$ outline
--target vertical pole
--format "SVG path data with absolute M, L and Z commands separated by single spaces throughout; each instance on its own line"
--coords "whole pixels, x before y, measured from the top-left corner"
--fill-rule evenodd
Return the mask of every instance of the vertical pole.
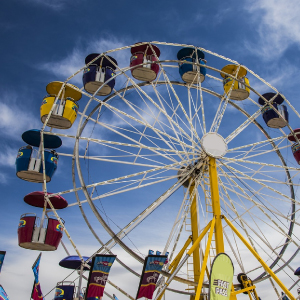
M 225 252 L 224 245 L 223 233 L 222 220 L 220 204 L 219 192 L 218 183 L 218 178 L 216 164 L 216 159 L 212 157 L 209 157 L 209 174 L 210 180 L 211 194 L 211 198 L 213 210 L 213 214 L 216 220 L 215 229 L 215 236 L 216 250 L 217 254 Z M 230 300 L 236 300 L 237 298 L 235 294 L 231 294 L 234 292 L 234 286 L 232 285 Z
M 191 203 L 190 213 L 191 217 L 191 226 L 192 232 L 193 244 L 197 240 L 199 232 L 198 227 L 198 218 L 197 199 L 196 194 L 194 189 L 196 189 L 194 181 L 190 186 L 189 191 Z M 200 244 L 199 246 L 198 244 L 193 253 L 193 265 L 194 277 L 194 281 L 197 282 L 199 281 L 200 273 Z M 195 289 L 195 293 L 197 289 L 197 287 L 196 286 Z M 192 300 L 192 295 L 191 298 Z
M 79 282 L 77 294 L 78 299 L 80 299 L 81 289 L 82 284 L 83 270 L 84 266 L 83 263 L 81 263 L 80 272 Z
M 220 204 L 219 192 L 218 185 L 218 179 L 216 166 L 216 162 L 215 158 L 211 157 L 209 157 L 209 174 L 210 180 L 211 194 L 211 198 L 213 210 L 214 217 L 216 218 L 215 233 L 216 248 L 217 254 L 224 252 L 224 244 L 223 235 L 222 220 Z
M 43 224 L 45 219 L 47 204 L 47 200 L 44 200 L 44 206 L 41 219 L 40 222 L 39 233 L 41 233 L 41 229 L 43 228 Z

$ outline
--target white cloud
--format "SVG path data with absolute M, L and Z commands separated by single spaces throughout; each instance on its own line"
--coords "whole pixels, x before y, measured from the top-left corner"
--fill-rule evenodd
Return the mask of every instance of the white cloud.
M 286 91 L 290 88 L 294 88 L 292 87 L 299 82 L 299 70 L 297 66 L 292 64 L 286 60 L 284 60 L 279 63 L 274 63 L 269 65 L 269 67 L 263 70 L 260 75 L 262 76 L 264 80 L 274 87 L 279 91 Z M 260 80 L 255 77 L 251 77 L 251 81 L 250 83 L 252 88 L 253 88 L 257 91 L 262 94 L 270 91 L 270 87 Z
M 1 154 L 0 152 L 0 166 L 3 166 L 14 167 L 15 163 L 16 156 L 17 152 L 16 149 L 9 147 L 5 147 L 2 150 Z M 0 181 L 1 183 L 1 179 L 0 177 Z
M 0 22 L 0 28 L 4 31 L 8 31 L 13 29 L 16 28 L 17 25 L 12 23 L 13 22 L 1 21 Z
M 0 125 L 1 135 L 9 137 L 15 139 L 20 139 L 20 135 L 24 132 L 24 129 L 36 128 L 41 127 L 36 117 L 31 113 L 27 110 L 25 114 L 24 112 L 25 110 L 19 105 L 14 104 L 12 100 L 9 105 L 5 103 L 0 103 L 1 118 L 0 119 Z M 7 94 L 4 98 L 11 98 Z
M 59 61 L 53 61 L 42 63 L 38 68 L 47 71 L 64 80 L 69 77 L 85 65 L 85 58 L 88 54 L 95 53 L 101 53 L 110 50 L 125 46 L 126 45 L 130 45 L 130 42 L 124 43 L 123 39 L 111 38 L 100 38 L 102 39 L 97 39 L 88 43 L 86 47 L 76 46 L 70 54 L 66 57 Z M 128 53 L 125 51 L 119 51 L 108 54 L 116 59 L 120 67 L 129 66 L 130 53 L 128 49 Z M 76 84 L 82 84 L 82 72 L 81 72 L 71 80 Z
M 29 2 L 44 6 L 48 8 L 50 8 L 54 10 L 60 10 L 64 7 L 66 0 L 28 0 Z
M 73 74 L 78 70 L 84 65 L 84 57 L 85 57 L 81 50 L 77 49 L 79 48 L 74 48 L 72 52 L 65 58 L 59 61 L 55 62 L 47 62 L 40 65 L 39 68 L 43 70 L 47 71 L 64 80 L 66 79 Z M 81 82 L 81 78 L 77 76 L 74 81 L 75 81 L 75 83 Z
M 291 46 L 295 44 L 300 46 L 300 24 L 299 19 L 300 9 L 300 5 L 299 1 L 295 0 L 286 1 L 282 0 L 257 0 L 253 1 L 247 1 L 246 10 L 251 13 L 254 20 L 251 26 L 258 26 L 258 32 L 259 38 L 258 43 L 254 44 L 246 41 L 246 45 L 252 53 L 254 53 L 268 60 L 273 59 L 275 57 L 279 57 Z
M 7 252 L 4 262 L 2 272 L 2 281 L 1 283 L 5 289 L 10 299 L 23 299 L 25 294 L 29 299 L 32 288 L 34 277 L 32 270 L 32 265 L 40 252 L 36 251 L 32 251 L 18 247 L 16 238 L 14 239 L 5 239 L 3 243 Z M 44 294 L 48 293 L 56 284 L 59 281 L 71 273 L 71 270 L 61 268 L 58 264 L 59 261 L 66 256 L 61 245 L 57 251 L 47 253 L 43 253 L 41 261 L 40 276 L 41 287 Z M 45 299 L 53 299 L 54 291 L 52 291 Z M 71 276 L 72 280 L 77 277 L 75 272 L 75 276 Z M 12 281 L 17 284 L 13 288 Z
M 0 173 L 0 183 L 3 184 L 7 184 L 8 180 L 7 182 L 7 175 L 4 173 Z

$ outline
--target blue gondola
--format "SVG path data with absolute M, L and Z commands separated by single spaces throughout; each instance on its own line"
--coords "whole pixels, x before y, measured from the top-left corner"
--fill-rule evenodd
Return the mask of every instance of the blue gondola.
M 36 182 L 40 183 L 43 182 L 43 166 L 41 157 L 40 136 L 40 130 L 35 129 L 23 132 L 22 138 L 28 145 L 20 148 L 15 162 L 16 166 L 16 175 L 21 179 L 32 182 Z M 53 149 L 60 147 L 62 143 L 61 139 L 57 136 L 51 135 L 44 133 L 44 148 L 51 148 L 44 150 L 46 180 L 46 182 L 49 182 L 57 169 L 58 155 Z M 39 147 L 38 150 L 32 147 Z
M 97 58 L 100 54 L 89 54 L 85 60 L 85 64 L 90 63 L 93 59 L 98 58 L 84 69 L 83 80 L 84 89 L 89 93 L 94 94 L 100 87 L 100 89 L 96 94 L 100 96 L 105 96 L 111 93 L 115 85 L 115 78 L 106 83 L 110 79 L 115 75 L 115 70 L 117 66 L 117 61 L 113 58 L 109 56 L 101 56 Z
M 300 276 L 300 267 L 298 267 L 294 273 L 294 275 Z
M 67 256 L 66 258 L 62 259 L 59 263 L 60 266 L 69 269 L 74 269 L 72 270 L 80 269 L 81 263 L 82 263 L 80 257 L 78 256 Z M 83 256 L 82 257 L 85 262 L 89 257 Z M 92 264 L 92 260 L 90 260 L 87 264 L 91 266 Z M 86 267 L 84 267 L 84 270 L 90 270 Z
M 280 114 L 280 115 L 275 111 L 271 105 L 267 104 L 262 110 L 262 112 L 263 118 L 268 127 L 275 128 L 282 128 L 286 126 L 288 122 L 288 119 L 289 115 L 286 106 L 281 104 L 285 101 L 284 100 L 283 98 L 279 93 L 276 97 L 276 93 L 275 93 L 269 92 L 271 93 L 266 93 L 262 95 L 265 99 L 269 101 L 272 99 L 272 104 Z M 265 100 L 261 97 L 257 100 L 260 105 L 264 105 L 266 104 Z
M 179 64 L 179 72 L 182 79 L 184 82 L 189 83 L 196 84 L 204 81 L 206 73 L 206 69 L 204 66 L 206 62 L 204 59 L 205 56 L 203 52 L 198 49 L 192 48 L 182 48 L 177 54 L 177 58 L 181 61 Z M 203 66 L 199 66 L 191 63 L 195 63 Z M 192 62 L 190 63 L 184 63 L 186 62 Z
M 74 282 L 69 282 L 66 281 L 62 282 L 58 282 L 55 291 L 55 295 L 54 300 L 73 300 L 75 295 L 75 286 Z

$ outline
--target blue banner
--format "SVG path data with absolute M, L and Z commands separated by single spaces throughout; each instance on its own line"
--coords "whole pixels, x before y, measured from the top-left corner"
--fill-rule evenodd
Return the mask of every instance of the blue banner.
M 34 275 L 35 279 L 32 292 L 31 297 L 33 300 L 39 300 L 43 299 L 44 300 L 41 289 L 39 279 L 39 269 L 40 261 L 42 253 L 40 253 L 38 257 L 34 263 L 32 267 L 32 268 Z
M 113 294 L 113 298 L 116 300 L 120 300 L 115 296 L 117 295 Z
M 116 256 L 114 255 L 97 255 L 93 258 L 92 269 L 91 267 L 88 283 L 86 294 L 87 294 L 87 300 L 92 300 L 102 297 L 106 283 L 111 267 L 115 260 Z
M 40 253 L 38 257 L 34 263 L 32 267 L 33 272 L 35 277 L 35 283 L 38 283 L 39 281 L 39 269 L 40 261 L 42 253 Z
M 158 278 L 162 269 L 164 265 L 167 261 L 167 255 L 162 255 L 158 254 L 159 253 L 157 250 L 157 255 L 148 255 L 145 260 L 143 271 L 141 277 L 136 299 L 138 299 L 142 297 L 146 297 L 148 299 L 152 299 L 153 294 L 155 289 Z
M 0 284 L 0 300 L 9 300 L 8 296 L 2 286 Z
M 6 252 L 7 251 L 0 251 L 0 273 L 1 271 L 1 270 L 3 263 Z

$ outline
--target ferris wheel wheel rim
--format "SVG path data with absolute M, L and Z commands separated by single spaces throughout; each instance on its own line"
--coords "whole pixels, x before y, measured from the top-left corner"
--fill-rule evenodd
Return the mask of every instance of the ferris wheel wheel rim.
M 103 100 L 99 103 L 97 105 L 89 115 L 90 117 L 102 104 L 102 102 L 106 102 L 110 100 L 114 97 L 118 95 L 117 94 L 128 90 L 135 89 L 135 86 L 131 85 L 116 92 L 115 93 L 108 96 Z M 234 101 L 229 100 L 228 102 L 237 109 L 241 112 L 248 118 L 251 116 L 244 110 L 233 102 Z M 254 121 L 255 124 L 271 141 L 272 139 L 261 125 L 255 120 Z M 221 99 L 222 95 L 216 93 L 208 89 L 202 88 L 203 91 L 215 96 Z M 263 277 L 267 277 L 269 275 L 265 276 L 265 272 L 253 280 L 254 283 L 257 282 L 261 281 Z M 277 154 L 280 158 L 282 162 L 287 167 L 286 171 L 289 174 L 288 168 L 279 150 L 278 150 Z M 138 86 L 147 86 L 152 84 L 149 82 L 140 82 L 142 83 L 137 83 Z M 172 84 L 183 86 L 188 86 L 184 83 L 175 81 L 172 81 Z M 87 123 L 89 119 L 90 118 L 85 118 L 84 124 L 80 125 L 82 126 L 81 132 L 82 132 Z M 290 223 L 289 236 L 291 236 L 294 223 L 291 221 Z M 280 252 L 280 257 L 284 253 L 288 245 L 286 242 L 285 248 L 283 252 Z M 276 265 L 277 261 L 278 263 L 279 258 L 277 257 L 272 264 L 272 265 Z M 196 89 L 198 87 L 193 85 L 189 87 Z M 164 81 L 163 82 L 159 82 L 156 84 L 166 84 Z M 292 204 L 294 207 L 292 208 L 294 212 L 295 210 L 295 203 Z M 295 201 L 295 195 L 292 195 L 292 197 Z M 290 188 L 293 190 L 293 186 L 291 184 Z M 276 147 L 273 143 L 272 147 L 274 148 Z M 294 215 L 292 212 L 292 217 L 294 217 Z M 290 175 L 286 176 L 290 177 Z M 294 194 L 294 192 L 290 193 Z M 80 137 L 77 138 L 80 139 Z M 79 124 L 78 127 L 80 126 Z
M 152 83 L 140 83 L 138 85 L 142 86 L 144 85 L 148 85 Z M 237 105 L 236 107 L 234 102 L 233 104 L 233 102 L 229 100 L 229 103 L 235 107 L 236 109 L 237 107 Z M 178 85 L 187 86 L 186 84 L 179 82 L 178 81 Z M 220 98 L 222 97 L 219 93 L 217 97 Z M 103 102 L 106 101 L 110 100 L 108 99 L 104 99 Z M 183 44 L 177 44 L 177 46 L 181 46 Z M 210 93 L 212 94 L 216 96 L 216 93 Z M 80 139 L 81 138 L 77 136 L 76 139 Z M 206 89 L 202 88 L 203 91 L 206 91 L 204 90 Z M 172 82 L 172 84 L 175 84 L 175 82 Z M 88 122 L 88 119 L 86 119 L 86 122 Z M 290 188 L 293 188 L 293 186 L 290 186 Z M 197 88 L 195 87 L 191 86 L 193 87 L 191 88 Z M 287 170 L 288 172 L 288 168 L 287 166 Z M 260 95 L 257 93 L 256 93 L 256 94 Z M 101 105 L 100 102 L 99 105 Z M 245 114 L 246 116 L 248 115 L 246 114 Z M 294 216 L 294 214 L 291 215 Z M 259 280 L 258 277 L 257 280 Z M 253 280 L 254 282 L 256 281 L 254 280 Z M 132 88 L 134 88 L 133 86 Z M 259 127 L 258 125 L 257 127 Z M 249 115 L 248 116 L 249 118 Z M 285 165 L 286 167 L 286 164 Z

